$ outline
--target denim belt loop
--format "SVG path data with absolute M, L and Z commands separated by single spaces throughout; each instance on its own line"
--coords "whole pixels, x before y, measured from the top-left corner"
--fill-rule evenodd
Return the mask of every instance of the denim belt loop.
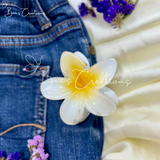
M 52 25 L 51 21 L 50 20 L 45 13 L 42 8 L 38 0 L 31 0 L 31 3 L 32 1 L 34 8 L 35 6 L 35 9 L 37 16 L 38 21 L 41 27 L 41 29 L 42 31 L 47 29 L 51 27 Z

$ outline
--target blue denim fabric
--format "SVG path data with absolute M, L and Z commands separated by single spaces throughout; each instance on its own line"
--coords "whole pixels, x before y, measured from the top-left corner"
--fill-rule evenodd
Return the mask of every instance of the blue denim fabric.
M 46 132 L 34 126 L 25 126 L 16 128 L 8 132 L 0 137 L 0 150 L 6 151 L 7 154 L 18 151 L 21 155 L 21 160 L 29 160 L 29 151 L 27 147 L 27 140 L 33 138 L 33 136 L 37 134 L 42 135 L 45 139 L 45 149 L 49 154 L 49 160 L 100 160 L 103 144 L 103 120 L 101 117 L 97 117 L 91 114 L 83 123 L 73 126 L 66 125 L 60 118 L 59 111 L 62 101 L 53 101 L 45 99 L 40 92 L 39 88 L 42 81 L 49 77 L 63 77 L 60 67 L 60 59 L 62 52 L 67 51 L 73 52 L 78 51 L 82 52 L 89 59 L 91 66 L 96 62 L 95 55 L 91 55 L 89 52 L 89 48 L 91 43 L 86 30 L 80 18 L 67 1 L 61 0 L 6 0 L 0 1 L 0 83 L 0 133 L 17 124 L 30 124 L 32 123 L 46 126 L 47 130 Z M 21 9 L 23 8 L 27 8 L 27 10 Z M 30 14 L 35 12 L 38 14 Z M 44 70 L 45 76 L 42 74 Z

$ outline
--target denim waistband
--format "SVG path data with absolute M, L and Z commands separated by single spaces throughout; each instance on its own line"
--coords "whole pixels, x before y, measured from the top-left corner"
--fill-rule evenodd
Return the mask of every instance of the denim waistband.
M 45 13 L 48 13 L 57 7 L 66 3 L 68 3 L 67 0 L 0 0 L 0 5 L 4 5 L 6 3 L 11 4 L 9 5 L 17 6 L 22 8 L 29 7 L 32 2 L 37 2 L 35 1 L 39 2 L 39 3 L 42 7 Z
M 16 7 L 22 9 L 27 9 L 28 13 L 31 9 L 33 10 L 38 14 L 36 15 L 40 25 L 41 25 L 41 30 L 44 30 L 49 28 L 53 25 L 52 24 L 50 20 L 47 15 L 57 8 L 63 5 L 68 3 L 67 0 L 0 0 L 0 6 L 6 6 L 4 7 L 11 6 Z

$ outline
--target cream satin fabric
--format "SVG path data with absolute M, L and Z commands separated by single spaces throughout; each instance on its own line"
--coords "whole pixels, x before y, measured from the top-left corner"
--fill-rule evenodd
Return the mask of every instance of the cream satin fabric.
M 101 14 L 98 14 L 98 18 L 87 17 L 83 18 L 84 23 L 87 29 L 93 44 L 96 49 L 96 53 L 97 61 L 103 61 L 109 58 L 115 58 L 118 63 L 118 67 L 117 74 L 112 82 L 117 84 L 110 84 L 107 86 L 115 91 L 119 98 L 119 104 L 115 113 L 107 117 L 104 117 L 104 131 L 105 137 L 102 158 L 104 160 L 160 160 L 160 0 L 139 0 L 139 4 L 134 11 L 124 22 L 121 29 L 114 29 L 104 22 Z M 82 0 L 68 0 L 74 9 L 78 12 L 78 6 Z M 84 3 L 89 1 L 83 0 Z

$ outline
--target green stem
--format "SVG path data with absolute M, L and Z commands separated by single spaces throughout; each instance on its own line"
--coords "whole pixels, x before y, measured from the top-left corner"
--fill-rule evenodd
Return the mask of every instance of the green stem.
M 138 0 L 136 0 L 135 5 L 138 5 L 136 4 L 140 1 Z

